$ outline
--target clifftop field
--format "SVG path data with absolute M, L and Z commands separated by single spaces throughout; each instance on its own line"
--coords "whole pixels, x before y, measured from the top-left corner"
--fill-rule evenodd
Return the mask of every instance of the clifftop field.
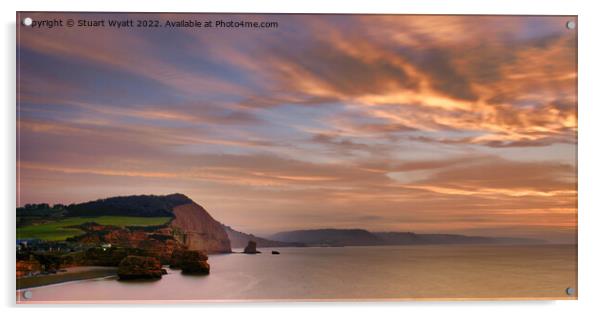
M 75 226 L 93 222 L 100 225 L 108 225 L 122 227 L 135 226 L 140 227 L 165 225 L 174 218 L 173 209 L 176 206 L 193 202 L 183 194 L 173 194 L 164 196 L 147 195 L 127 196 L 122 196 L 96 200 L 83 203 L 66 205 L 60 204 L 50 205 L 46 203 L 34 204 L 29 204 L 17 208 L 17 239 L 37 239 L 47 241 L 62 241 L 68 238 L 84 234 L 84 231 Z
M 101 225 L 110 225 L 123 227 L 130 226 L 156 226 L 165 224 L 171 220 L 171 217 L 145 217 L 123 216 L 100 216 L 96 217 L 69 217 L 59 220 L 42 223 L 32 224 L 17 228 L 17 239 L 37 239 L 49 241 L 60 241 L 70 237 L 77 236 L 85 232 L 77 228 L 71 227 L 83 224 L 89 222 L 94 222 Z

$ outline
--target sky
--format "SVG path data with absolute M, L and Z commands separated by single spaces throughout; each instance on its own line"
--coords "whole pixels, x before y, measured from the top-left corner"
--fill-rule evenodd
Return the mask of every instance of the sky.
M 278 22 L 278 28 L 44 28 L 18 27 L 17 60 L 18 204 L 81 202 L 119 195 L 184 193 L 208 210 L 214 218 L 240 231 L 262 235 L 293 229 L 336 228 L 363 228 L 373 231 L 402 231 L 541 238 L 552 242 L 576 242 L 577 182 L 577 94 L 576 31 L 564 27 L 574 17 L 492 16 L 306 15 L 107 14 L 47 13 L 27 15 L 36 20 L 53 18 L 96 19 L 220 20 Z

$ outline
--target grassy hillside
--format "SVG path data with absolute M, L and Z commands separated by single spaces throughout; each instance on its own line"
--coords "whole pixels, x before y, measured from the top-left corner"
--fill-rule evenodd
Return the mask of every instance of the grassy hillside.
M 82 224 L 88 222 L 95 222 L 102 225 L 129 226 L 153 226 L 165 224 L 173 218 L 169 217 L 143 217 L 121 216 L 99 216 L 97 217 L 69 217 L 56 221 L 52 221 L 44 223 L 29 225 L 17 228 L 17 239 L 38 239 L 50 241 L 58 241 L 82 234 L 82 230 L 75 228 L 66 228 L 68 227 Z

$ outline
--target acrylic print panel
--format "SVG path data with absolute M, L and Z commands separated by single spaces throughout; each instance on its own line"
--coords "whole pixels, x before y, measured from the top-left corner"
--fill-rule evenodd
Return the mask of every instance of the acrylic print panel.
M 59 13 L 17 13 L 18 204 L 16 208 L 16 296 L 19 303 L 225 301 L 258 300 L 330 300 L 575 299 L 577 295 L 577 182 L 576 16 L 485 16 L 375 15 Z

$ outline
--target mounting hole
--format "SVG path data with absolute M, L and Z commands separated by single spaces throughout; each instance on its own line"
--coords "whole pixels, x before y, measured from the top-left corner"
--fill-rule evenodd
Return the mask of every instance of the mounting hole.
M 27 290 L 22 293 L 24 294 L 22 294 L 24 299 L 31 299 L 33 297 L 33 293 L 31 291 Z
M 576 22 L 574 21 L 568 21 L 566 24 L 566 28 L 572 30 L 573 28 L 574 30 L 576 26 Z
M 31 26 L 33 22 L 33 20 L 31 18 L 27 17 L 22 20 L 23 25 L 27 26 Z
M 574 295 L 575 291 L 575 289 L 571 287 L 567 287 L 565 291 L 567 295 L 571 296 Z

